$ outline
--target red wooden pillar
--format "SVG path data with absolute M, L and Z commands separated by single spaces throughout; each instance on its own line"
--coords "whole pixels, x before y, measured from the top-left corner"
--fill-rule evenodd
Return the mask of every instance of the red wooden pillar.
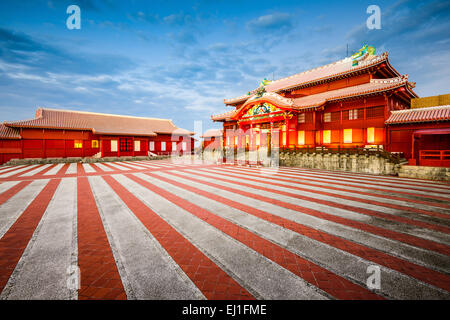
M 134 135 L 132 138 L 132 155 L 134 158 L 135 154 L 135 146 L 134 142 L 135 144 Z
M 99 157 L 103 157 L 103 140 L 101 139 L 99 140 L 100 146 L 100 150 L 101 156 Z
M 120 139 L 118 136 L 117 141 L 117 157 L 120 157 Z

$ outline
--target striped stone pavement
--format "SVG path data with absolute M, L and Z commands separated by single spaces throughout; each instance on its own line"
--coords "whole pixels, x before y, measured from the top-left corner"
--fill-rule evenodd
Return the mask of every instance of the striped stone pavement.
M 403 178 L 285 167 L 279 169 L 210 164 L 199 161 L 154 160 L 83 164 L 58 164 L 0 167 L 0 299 L 450 299 L 450 184 Z M 378 269 L 380 288 L 369 286 Z

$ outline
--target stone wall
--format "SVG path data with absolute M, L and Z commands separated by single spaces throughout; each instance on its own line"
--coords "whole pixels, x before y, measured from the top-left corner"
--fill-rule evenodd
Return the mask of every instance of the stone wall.
M 387 175 L 396 175 L 400 169 L 401 165 L 393 163 L 388 159 L 384 158 L 379 155 L 360 155 L 354 154 L 354 155 L 323 153 L 298 153 L 280 152 L 279 162 L 281 166 L 293 166 L 297 167 L 321 169 L 337 171 L 346 171 L 363 173 Z
M 422 179 L 435 180 L 446 181 L 450 181 L 450 168 L 441 167 L 437 167 L 419 166 L 403 165 L 398 173 L 399 177 L 415 178 Z
M 100 158 L 92 157 L 80 158 L 82 157 L 64 158 L 46 158 L 44 159 L 40 158 L 18 159 L 12 159 L 3 165 L 16 165 L 39 164 L 44 164 L 67 163 L 78 163 L 76 162 L 85 163 L 105 162 L 124 161 L 128 161 L 151 160 L 157 160 L 170 158 L 170 156 L 158 156 L 154 157 L 142 156 L 138 156 L 134 157 L 130 156 L 124 157 L 106 157 Z

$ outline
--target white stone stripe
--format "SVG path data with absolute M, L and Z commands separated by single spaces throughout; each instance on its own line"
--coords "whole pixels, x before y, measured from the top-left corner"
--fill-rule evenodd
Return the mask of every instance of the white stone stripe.
M 0 240 L 4 235 L 14 223 L 17 219 L 25 210 L 28 206 L 37 196 L 49 181 L 48 179 L 43 179 L 41 180 L 36 180 L 32 182 L 27 186 L 12 197 L 6 202 L 0 206 Z
M 431 188 L 411 186 L 400 183 L 394 183 L 370 182 L 358 180 L 357 181 L 347 178 L 343 178 L 332 176 L 317 175 L 317 174 L 309 172 L 298 172 L 294 173 L 288 173 L 294 177 L 308 177 L 320 180 L 331 181 L 348 184 L 356 185 L 360 185 L 380 188 L 388 190 L 398 190 L 399 187 L 401 187 L 403 191 L 424 195 L 431 195 L 436 196 L 445 197 L 445 191 L 441 190 L 436 190 L 435 188 Z M 429 192 L 434 191 L 436 192 Z M 443 193 L 436 193 L 441 192 Z
M 359 178 L 363 178 L 368 180 L 381 181 L 392 182 L 396 183 L 400 182 L 408 184 L 418 184 L 426 186 L 430 186 L 447 189 L 450 189 L 450 185 L 446 184 L 443 182 L 431 181 L 420 179 L 405 178 L 376 175 L 371 175 L 360 173 L 356 173 L 345 171 L 332 171 L 326 170 L 312 169 L 293 167 L 280 167 L 280 170 L 287 172 L 308 172 L 317 174 L 328 175 L 333 175 L 342 177 Z
M 314 186 L 309 185 L 305 186 L 291 179 L 284 176 L 281 177 L 275 177 L 275 178 L 283 179 L 283 181 L 274 180 L 275 183 L 282 184 L 287 186 L 308 188 L 308 189 L 346 196 L 356 197 L 362 199 L 371 200 L 379 202 L 388 202 L 391 204 L 419 209 L 424 209 L 424 205 L 416 202 L 397 200 L 395 199 L 385 198 L 381 192 L 378 194 L 366 195 L 350 192 L 353 191 L 362 191 L 358 188 L 349 186 L 338 186 L 331 184 L 322 183 L 310 181 L 308 184 L 318 185 Z M 218 172 L 225 172 L 229 174 L 243 174 L 244 176 L 247 174 L 252 174 L 251 178 L 266 181 L 267 181 L 267 176 L 264 171 L 252 171 L 242 170 L 239 168 L 235 168 L 215 167 L 211 170 L 215 170 Z M 445 213 L 450 214 L 450 209 L 440 207 L 436 207 L 431 205 L 426 206 L 426 210 L 441 213 Z M 392 193 L 386 192 L 385 195 L 389 196 Z M 332 189 L 326 187 L 338 188 L 339 190 Z M 410 214 L 410 211 L 404 214 Z M 252 175 L 258 175 L 256 177 Z M 421 215 L 419 216 L 423 217 L 425 216 Z
M 82 165 L 86 173 L 90 173 L 95 172 L 97 171 L 88 163 L 83 163 Z
M 149 163 L 142 161 L 140 161 L 136 163 L 146 168 L 155 168 L 157 167 L 153 166 Z
M 100 212 L 110 232 L 110 242 L 114 242 L 114 246 L 121 261 L 129 284 L 136 299 L 164 300 L 169 299 L 206 299 L 200 291 L 184 273 L 181 269 L 128 208 L 100 175 L 89 179 Z
M 77 172 L 77 163 L 70 163 L 70 164 L 65 173 L 66 174 L 76 174 Z
M 59 163 L 61 164 L 58 164 L 53 168 L 52 169 L 45 173 L 43 174 L 46 175 L 56 175 L 62 168 L 65 164 L 63 163 Z
M 269 189 L 265 184 L 246 180 L 244 176 L 240 177 L 229 177 L 207 171 L 202 171 L 202 173 L 213 178 L 219 178 L 226 179 L 228 182 L 220 181 L 219 184 L 234 188 L 238 188 L 243 191 L 250 192 L 258 192 L 259 195 L 292 204 L 326 213 L 347 219 L 364 223 L 370 225 L 385 229 L 411 235 L 445 244 L 450 244 L 450 235 L 433 230 L 423 228 L 416 226 L 364 214 L 357 211 L 337 208 L 332 205 L 323 204 L 312 201 L 300 199 L 271 192 L 240 185 L 239 180 L 251 185 L 260 186 Z M 329 197 L 318 194 L 310 193 L 302 191 L 292 190 L 275 186 L 270 187 L 274 190 L 279 190 L 310 197 L 314 199 L 329 200 Z M 363 203 L 348 203 L 349 201 L 344 199 L 340 199 L 340 203 L 352 205 L 358 207 L 369 206 Z M 391 215 L 395 215 L 395 210 L 389 208 L 385 208 L 386 214 L 390 210 Z M 195 174 L 199 171 L 190 169 L 185 171 Z M 383 211 L 383 208 L 377 207 L 378 211 Z
M 119 162 L 119 164 L 123 164 L 122 163 L 125 165 L 134 169 L 140 170 L 144 169 L 140 166 L 134 165 L 130 162 Z
M 51 164 L 45 164 L 33 170 L 28 172 L 21 175 L 20 176 L 20 177 L 31 176 L 35 175 L 53 165 Z
M 103 171 L 107 172 L 114 171 L 113 169 L 101 163 L 95 163 L 95 165 Z
M 171 202 L 134 182 L 120 174 L 116 179 L 142 201 L 178 231 L 187 237 L 189 241 L 211 258 L 226 272 L 253 294 L 265 299 L 324 299 L 328 296 L 317 288 L 309 285 L 305 281 L 234 239 L 228 236 L 204 221 L 198 218 Z M 133 174 L 150 182 L 154 180 L 141 173 Z
M 2 298 L 17 300 L 29 300 L 33 299 L 54 300 L 71 299 L 74 293 L 68 288 L 67 283 L 69 275 L 67 271 L 71 265 L 72 251 L 72 240 L 74 232 L 73 227 L 73 220 L 77 213 L 76 200 L 76 178 L 62 179 L 57 189 L 16 268 L 8 281 L 13 282 L 13 286 L 6 285 L 8 289 L 2 293 Z
M 189 184 L 202 190 L 204 190 L 259 209 L 264 211 L 318 230 L 324 232 L 352 241 L 401 258 L 424 266 L 432 269 L 449 272 L 448 257 L 435 252 L 412 246 L 396 240 L 379 236 L 365 231 L 313 216 L 300 212 L 257 200 L 250 197 L 240 195 L 233 192 L 223 190 L 219 188 L 207 186 L 193 181 L 189 178 L 196 178 L 205 181 L 217 183 L 214 178 L 205 178 L 190 173 L 180 172 L 178 173 L 186 177 L 183 183 Z M 253 190 L 257 195 L 260 190 Z M 222 181 L 219 185 L 225 185 Z
M 23 167 L 26 165 L 19 165 L 17 166 L 9 166 L 3 167 L 0 169 L 0 173 L 3 173 L 9 171 L 13 169 L 18 169 Z
M 31 165 L 20 168 L 16 169 L 17 170 L 10 171 L 1 175 L 0 174 L 0 178 L 4 178 L 12 176 L 24 171 L 28 170 L 35 167 L 40 166 L 38 165 Z
M 374 263 L 328 245 L 312 239 L 259 218 L 205 197 L 160 180 L 158 185 L 168 191 L 205 209 L 209 210 L 222 217 L 246 229 L 251 231 L 280 246 L 310 261 L 318 264 L 336 274 L 365 287 L 367 278 L 367 267 Z M 395 299 L 439 299 L 450 298 L 449 293 L 416 280 L 399 272 L 381 266 L 381 277 L 384 281 L 380 292 Z M 164 171 L 157 174 L 178 181 L 177 177 L 172 177 Z
M 312 178 L 296 177 L 292 174 L 277 174 L 276 178 L 280 178 L 294 182 L 300 183 L 304 181 L 309 184 L 311 184 L 326 188 L 335 188 L 344 189 L 348 191 L 355 191 L 360 192 L 369 193 L 376 197 L 386 199 L 386 196 L 393 196 L 397 198 L 401 198 L 405 200 L 405 204 L 409 199 L 413 200 L 417 200 L 421 202 L 425 201 L 428 205 L 432 205 L 432 203 L 442 203 L 442 200 L 432 199 L 434 198 L 428 198 L 422 195 L 418 195 L 402 193 L 402 188 L 399 188 L 388 190 L 384 188 L 370 189 L 364 185 L 356 186 L 347 184 L 343 185 L 338 185 L 329 180 L 325 179 L 320 180 L 316 181 Z M 262 169 L 249 170 L 249 168 L 242 168 L 238 169 L 248 172 L 256 172 L 270 176 L 273 174 L 273 171 L 266 169 L 262 170 Z M 391 199 L 387 199 L 386 201 L 391 201 Z M 423 207 L 423 204 L 417 204 L 420 205 Z M 226 167 L 221 167 L 224 169 Z
M 124 161 L 123 164 L 125 164 L 129 166 L 133 166 L 132 167 L 140 170 L 144 169 L 148 169 L 146 168 L 148 167 L 136 161 Z
M 0 194 L 1 194 L 7 191 L 19 183 L 21 181 L 6 181 L 0 184 Z
M 341 180 L 346 181 L 350 181 L 355 179 L 355 178 L 362 181 L 366 181 L 371 184 L 381 185 L 398 186 L 398 185 L 411 187 L 412 188 L 421 188 L 430 189 L 436 191 L 450 191 L 449 189 L 444 187 L 441 185 L 439 186 L 434 184 L 420 183 L 418 182 L 414 183 L 406 181 L 396 181 L 380 178 L 375 179 L 364 176 L 360 176 L 356 175 L 351 176 L 346 174 L 340 174 L 328 172 L 313 171 L 307 170 L 287 170 L 284 168 L 279 168 L 283 172 L 290 173 L 307 174 L 311 174 L 315 176 L 326 177 L 332 177 Z
M 246 183 L 273 189 L 324 200 L 336 203 L 348 205 L 356 207 L 361 207 L 387 214 L 394 215 L 424 222 L 448 225 L 448 221 L 435 217 L 413 212 L 388 207 L 383 204 L 382 200 L 373 197 L 347 192 L 343 192 L 315 187 L 310 186 L 306 187 L 299 184 L 290 183 L 282 181 L 275 181 L 269 180 L 261 175 L 254 176 L 254 173 L 241 172 L 236 170 L 232 171 L 228 171 L 217 168 L 201 168 L 196 171 L 214 173 L 224 178 L 230 178 L 229 175 L 240 179 Z M 353 200 L 343 199 L 338 197 L 318 194 L 317 191 L 320 191 L 330 193 L 334 195 L 341 195 L 350 196 L 358 200 Z M 435 212 L 444 213 L 448 211 L 443 208 L 434 208 Z M 376 200 L 381 204 L 370 204 L 365 200 Z M 311 191 L 297 190 L 294 188 L 303 188 Z M 244 180 L 247 178 L 257 180 L 257 182 L 248 180 Z M 415 207 L 420 208 L 418 204 L 415 203 Z M 389 203 L 395 203 L 395 199 L 394 201 L 389 201 Z M 407 202 L 402 202 L 402 206 Z M 225 174 L 227 176 L 221 176 Z M 421 208 L 423 210 L 423 204 Z M 426 209 L 429 210 L 428 206 Z M 409 206 L 413 208 L 414 206 Z
M 124 171 L 125 169 L 125 171 L 132 170 L 130 168 L 118 165 L 117 163 L 109 162 L 108 164 L 113 167 L 120 170 Z
M 314 180 L 317 182 L 329 182 L 334 183 L 332 182 L 340 183 L 352 186 L 355 186 L 361 189 L 374 188 L 381 189 L 386 192 L 387 191 L 391 191 L 395 193 L 398 191 L 407 192 L 412 194 L 419 195 L 422 197 L 432 196 L 445 197 L 445 195 L 441 193 L 433 193 L 428 191 L 418 190 L 412 189 L 402 186 L 400 190 L 399 186 L 395 187 L 382 186 L 378 185 L 372 185 L 368 183 L 364 182 L 360 182 L 348 179 L 348 181 L 343 181 L 330 177 L 325 178 L 316 176 L 316 175 L 311 174 L 285 173 L 281 174 L 289 179 L 297 180 L 302 179 L 308 179 L 308 182 Z M 338 186 L 341 187 L 341 185 Z

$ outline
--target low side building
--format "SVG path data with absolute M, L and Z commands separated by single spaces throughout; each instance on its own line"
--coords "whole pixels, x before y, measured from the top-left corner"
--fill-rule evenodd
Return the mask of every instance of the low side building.
M 179 128 L 168 119 L 148 118 L 88 112 L 38 108 L 34 119 L 8 122 L 4 122 L 0 127 L 0 165 L 12 159 L 41 158 L 102 157 L 147 156 L 149 152 L 159 155 L 178 153 L 192 153 L 194 147 L 193 132 Z
M 403 153 L 410 165 L 450 167 L 450 105 L 443 105 L 441 106 L 421 107 L 412 109 L 395 111 L 392 112 L 386 123 L 388 130 L 388 149 Z

